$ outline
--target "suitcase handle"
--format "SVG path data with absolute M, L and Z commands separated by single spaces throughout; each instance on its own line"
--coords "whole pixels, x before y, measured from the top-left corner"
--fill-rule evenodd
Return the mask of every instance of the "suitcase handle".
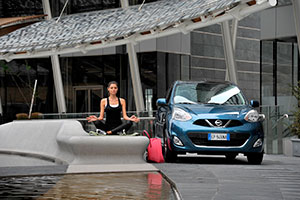
M 145 130 L 143 131 L 143 135 L 148 137 L 150 140 L 150 136 L 149 133 Z

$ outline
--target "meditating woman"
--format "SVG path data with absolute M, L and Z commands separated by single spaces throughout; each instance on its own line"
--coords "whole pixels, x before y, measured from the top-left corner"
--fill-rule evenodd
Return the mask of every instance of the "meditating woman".
M 126 102 L 124 99 L 116 97 L 118 90 L 118 86 L 117 82 L 113 81 L 110 81 L 107 88 L 109 94 L 109 98 L 104 98 L 101 100 L 100 107 L 100 115 L 101 116 L 97 117 L 94 115 L 87 117 L 88 122 L 93 122 L 98 130 L 96 132 L 104 135 L 109 134 L 115 135 L 119 132 L 127 132 L 130 128 L 132 126 L 133 122 L 137 123 L 141 120 L 140 119 L 134 115 L 130 117 L 127 116 L 126 111 Z M 122 124 L 121 117 L 121 113 L 122 111 L 123 119 L 127 121 L 123 123 Z M 100 121 L 104 119 L 104 111 L 106 114 L 106 118 L 105 122 Z

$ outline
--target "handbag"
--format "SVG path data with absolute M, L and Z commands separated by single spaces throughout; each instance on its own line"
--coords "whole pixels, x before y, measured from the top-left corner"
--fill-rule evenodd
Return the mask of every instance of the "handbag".
M 150 138 L 149 134 L 145 129 L 142 134 L 148 137 L 150 141 L 148 146 L 147 149 L 148 153 L 147 160 L 151 162 L 162 163 L 164 162 L 164 158 L 162 152 L 162 150 L 161 139 L 157 138 Z

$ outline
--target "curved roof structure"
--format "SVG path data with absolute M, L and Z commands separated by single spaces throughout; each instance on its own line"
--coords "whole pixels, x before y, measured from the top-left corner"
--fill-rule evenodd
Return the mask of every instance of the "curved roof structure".
M 32 16 L 28 16 L 16 17 L 4 18 L 0 18 L 0 37 L 16 30 L 34 23 L 40 21 L 45 19 L 43 18 L 47 15 L 36 15 Z
M 235 18 L 240 19 L 248 15 L 266 8 L 277 4 L 276 0 L 176 0 L 163 0 L 161 1 L 146 4 L 139 10 L 139 5 L 129 7 L 125 9 L 120 8 L 68 15 L 62 17 L 58 22 L 56 18 L 36 23 L 32 25 L 20 29 L 4 36 L 0 37 L 0 59 L 10 60 L 20 58 L 29 58 L 76 52 L 80 51 L 84 53 L 90 50 L 102 48 L 110 46 L 115 46 L 133 42 L 133 43 L 157 37 L 169 35 L 180 32 L 187 33 L 192 30 Z
M 45 15 L 34 15 L 32 16 L 15 17 L 5 18 L 0 18 L 0 28 L 4 28 L 8 26 L 12 26 L 20 23 L 26 22 L 30 22 L 36 20 L 34 21 L 40 20 L 40 18 L 47 16 Z

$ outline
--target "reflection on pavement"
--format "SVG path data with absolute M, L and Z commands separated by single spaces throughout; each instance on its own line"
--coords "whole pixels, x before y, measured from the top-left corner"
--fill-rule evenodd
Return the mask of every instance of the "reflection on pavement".
M 156 172 L 152 173 L 119 173 L 97 174 L 85 174 L 75 175 L 53 176 L 27 177 L 18 177 L 0 178 L 0 198 L 33 198 L 42 200 L 47 199 L 172 199 L 176 199 L 169 183 L 164 179 L 160 173 Z

